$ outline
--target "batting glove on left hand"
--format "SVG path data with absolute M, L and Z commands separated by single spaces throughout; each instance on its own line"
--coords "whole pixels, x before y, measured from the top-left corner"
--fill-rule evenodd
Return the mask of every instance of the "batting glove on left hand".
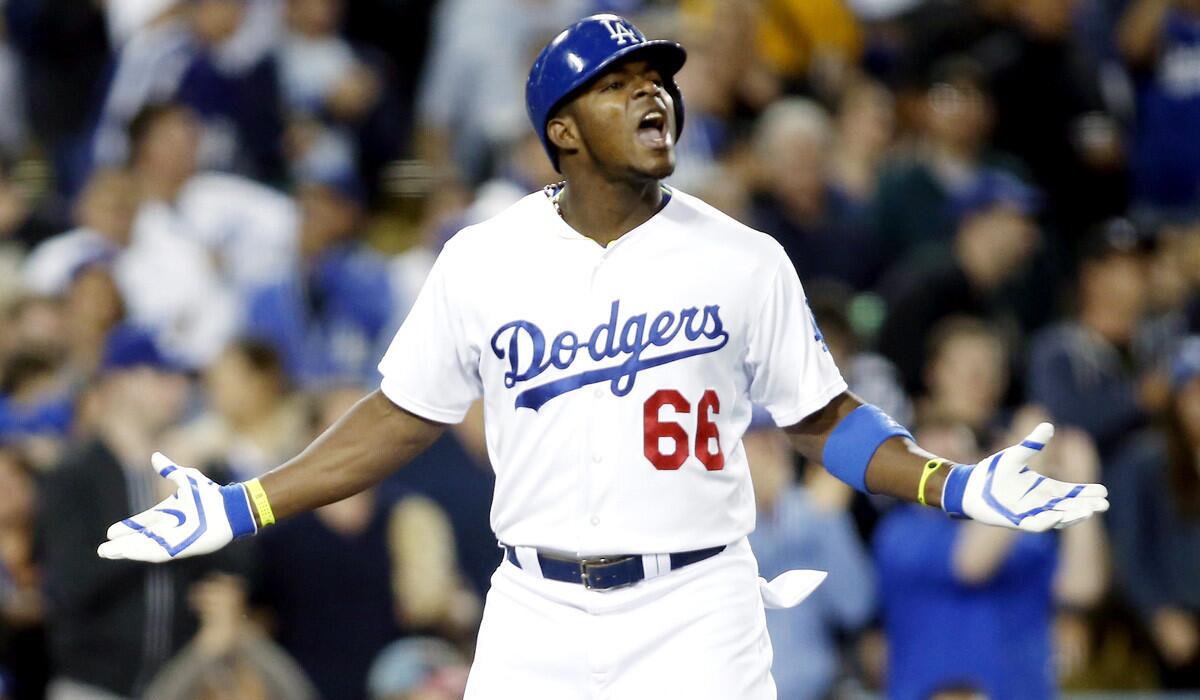
M 1107 490 L 1102 484 L 1079 484 L 1054 480 L 1032 470 L 1026 463 L 1052 439 L 1054 431 L 1052 424 L 1042 422 L 1020 444 L 1001 451 L 974 465 L 955 465 L 945 480 L 942 502 L 944 510 L 953 516 L 969 518 L 988 524 L 1034 532 L 1063 527 L 1108 510 Z
M 160 452 L 152 455 L 152 464 L 160 475 L 174 482 L 178 488 L 176 493 L 151 509 L 113 524 L 107 531 L 108 540 L 100 545 L 96 552 L 105 559 L 127 559 L 151 562 L 161 562 L 213 552 L 223 547 L 237 537 L 256 533 L 256 527 L 245 488 L 241 483 L 219 486 L 196 469 L 179 467 Z

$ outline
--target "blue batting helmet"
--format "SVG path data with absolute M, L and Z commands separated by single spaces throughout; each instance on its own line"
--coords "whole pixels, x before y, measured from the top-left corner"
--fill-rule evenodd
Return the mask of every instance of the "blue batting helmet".
M 531 121 L 555 169 L 560 169 L 555 147 L 547 137 L 546 126 L 553 113 L 578 91 L 618 61 L 637 56 L 648 61 L 661 71 L 666 91 L 673 97 L 676 120 L 676 138 L 682 130 L 684 114 L 683 99 L 673 77 L 686 61 L 686 52 L 680 44 L 665 40 L 647 40 L 642 32 L 625 19 L 613 14 L 597 14 L 583 19 L 560 32 L 539 54 L 530 71 L 526 88 L 526 106 Z

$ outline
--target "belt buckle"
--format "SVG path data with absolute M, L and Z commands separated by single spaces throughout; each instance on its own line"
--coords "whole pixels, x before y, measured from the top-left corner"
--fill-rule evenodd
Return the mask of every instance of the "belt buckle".
M 579 562 L 582 585 L 588 590 L 611 590 L 630 586 L 634 582 L 630 582 L 607 586 L 593 586 L 590 576 L 590 568 L 595 567 L 604 566 L 621 562 L 631 557 L 601 557 L 582 559 Z

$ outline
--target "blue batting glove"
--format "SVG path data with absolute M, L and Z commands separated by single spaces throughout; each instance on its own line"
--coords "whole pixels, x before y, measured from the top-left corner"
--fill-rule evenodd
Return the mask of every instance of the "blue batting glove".
M 1063 527 L 1108 510 L 1107 490 L 1102 484 L 1079 484 L 1054 480 L 1031 470 L 1027 463 L 1052 439 L 1054 431 L 1052 424 L 1042 422 L 1020 444 L 1001 451 L 974 465 L 955 465 L 945 481 L 942 499 L 943 509 L 953 516 L 973 519 L 988 524 L 1034 532 Z
M 97 552 L 103 558 L 158 562 L 209 553 L 222 548 L 236 537 L 256 533 L 256 528 L 246 488 L 240 483 L 220 487 L 196 469 L 180 467 L 157 451 L 152 457 L 152 464 L 160 475 L 174 482 L 178 488 L 175 494 L 147 511 L 113 524 L 107 531 L 108 540 L 100 545 Z

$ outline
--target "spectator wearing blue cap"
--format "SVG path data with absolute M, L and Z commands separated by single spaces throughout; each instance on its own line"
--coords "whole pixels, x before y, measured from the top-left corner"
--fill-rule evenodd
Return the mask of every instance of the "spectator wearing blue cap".
M 1014 177 L 990 171 L 975 178 L 971 185 L 956 195 L 949 205 L 957 222 L 951 260 L 918 267 L 901 260 L 886 277 L 880 288 L 888 307 L 888 315 L 878 337 L 878 350 L 896 364 L 910 393 L 919 394 L 923 386 L 921 372 L 930 333 L 939 321 L 954 314 L 984 318 L 1013 341 L 1021 326 L 1016 280 L 1034 255 L 1042 236 L 1034 217 L 1038 204 L 1038 193 Z
M 1077 309 L 1073 318 L 1068 318 L 1039 332 L 1031 341 L 1026 386 L 1028 398 L 1046 408 L 1056 423 L 1080 427 L 1089 433 L 1105 456 L 1111 456 L 1130 432 L 1144 426 L 1152 413 L 1162 407 L 1165 397 L 1165 378 L 1155 369 L 1162 358 L 1156 357 L 1158 344 L 1146 341 L 1145 324 L 1149 300 L 1148 239 L 1127 221 L 1118 219 L 1100 226 L 1085 243 L 1077 281 Z
M 1170 397 L 1161 425 L 1135 440 L 1115 458 L 1109 481 L 1115 496 L 1108 519 L 1112 533 L 1117 576 L 1125 597 L 1131 603 L 1154 643 L 1160 663 L 1162 682 L 1169 688 L 1200 689 L 1200 335 L 1184 341 L 1170 370 Z
M 355 174 L 345 169 L 334 168 L 307 173 L 297 192 L 300 214 L 297 257 L 286 273 L 252 290 L 248 297 L 246 334 L 273 345 L 282 357 L 289 376 L 302 387 L 326 386 L 345 381 L 378 382 L 375 364 L 393 329 L 394 292 L 385 260 L 357 240 L 363 221 L 365 191 Z
M 189 638 L 194 622 L 184 602 L 190 584 L 215 567 L 230 566 L 242 553 L 162 568 L 96 559 L 92 552 L 108 526 L 134 507 L 150 508 L 161 499 L 160 480 L 147 464 L 165 429 L 179 417 L 186 396 L 187 380 L 162 354 L 147 335 L 129 326 L 118 326 L 108 336 L 97 375 L 82 401 L 91 406 L 91 436 L 77 445 L 48 476 L 38 494 L 36 510 L 37 556 L 44 575 L 50 655 L 56 675 L 47 698 L 128 698 L 138 696 L 161 665 Z

